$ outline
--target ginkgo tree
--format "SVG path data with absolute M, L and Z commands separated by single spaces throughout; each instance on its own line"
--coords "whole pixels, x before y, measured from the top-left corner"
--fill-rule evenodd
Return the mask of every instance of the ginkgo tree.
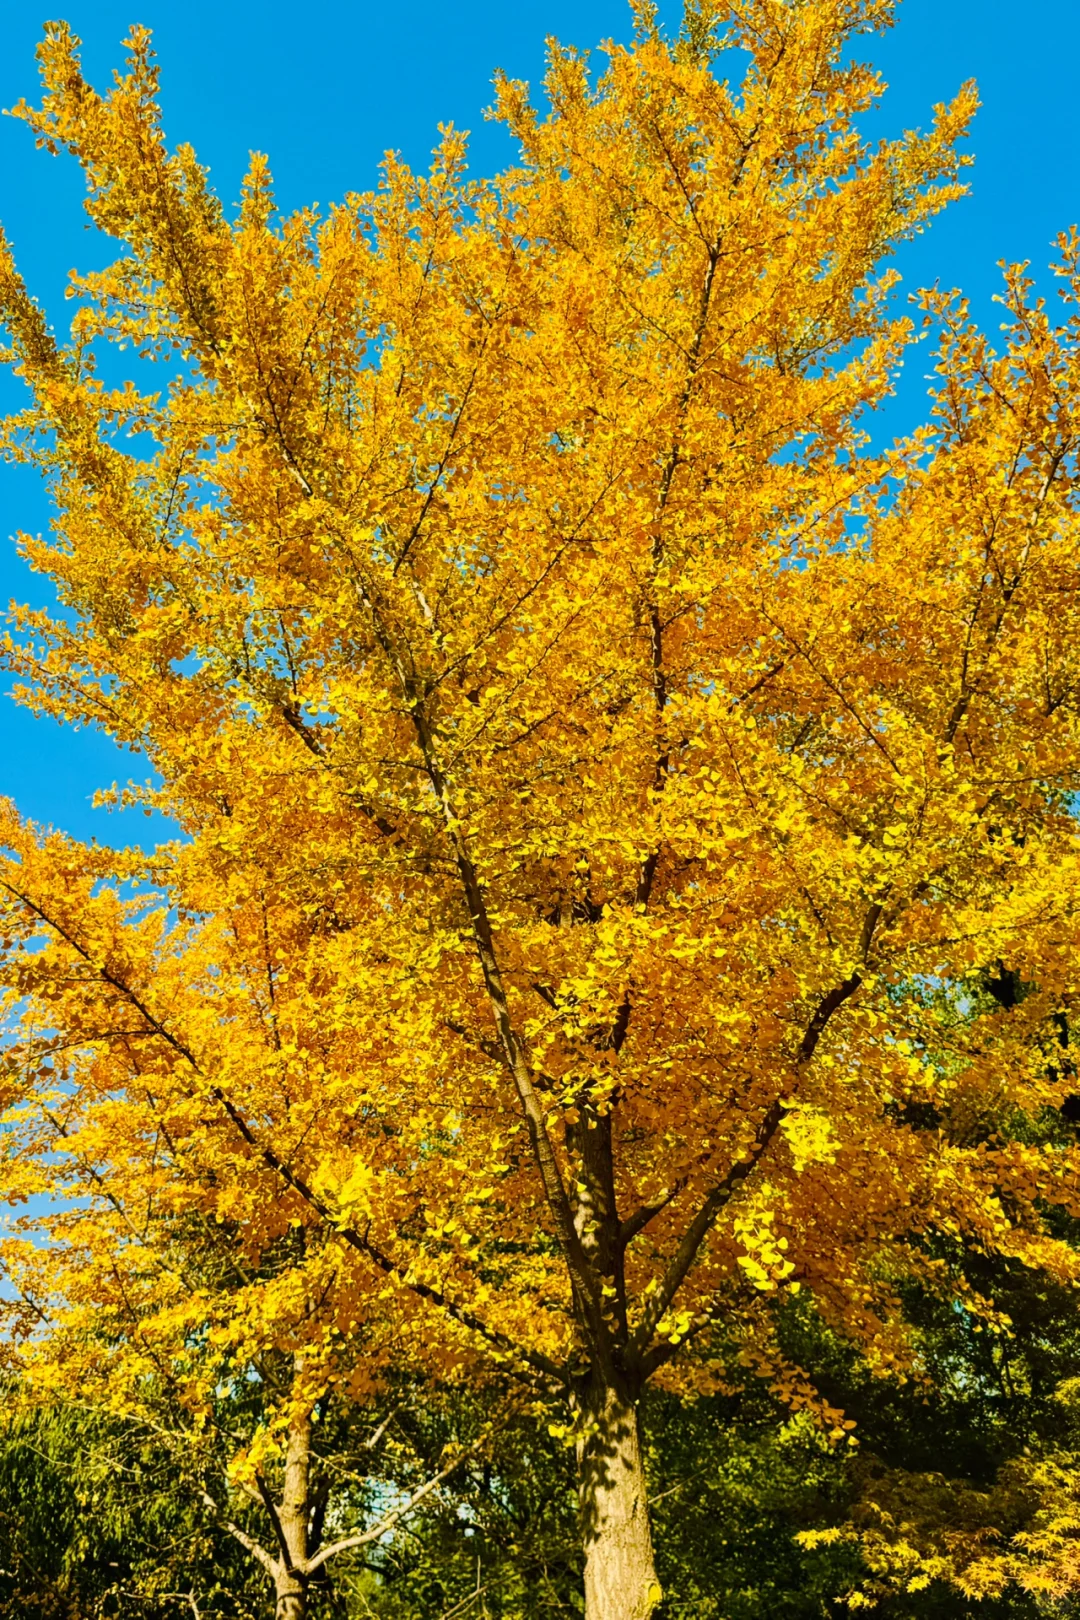
M 83 164 L 90 219 L 122 246 L 109 270 L 72 277 L 72 338 L 56 341 L 4 248 L 0 304 L 29 408 L 6 426 L 7 451 L 42 468 L 58 508 L 52 538 L 20 541 L 60 594 L 64 615 L 19 610 L 6 655 L 38 711 L 105 731 L 149 758 L 156 781 L 112 796 L 166 812 L 181 834 L 148 857 L 42 837 L 9 816 L 3 882 L 12 992 L 10 1184 L 37 1190 L 80 1150 L 124 1215 L 149 1164 L 176 1207 L 225 1224 L 252 1257 L 296 1231 L 313 1236 L 335 1304 L 319 1331 L 361 1349 L 374 1381 L 402 1347 L 433 1376 L 518 1378 L 566 1404 L 561 1426 L 577 1449 L 588 1620 L 646 1620 L 659 1602 L 636 1412 L 650 1378 L 694 1392 L 726 1378 L 713 1327 L 794 1403 L 813 1404 L 839 1444 L 851 1427 L 778 1352 L 777 1303 L 799 1289 L 887 1375 L 910 1364 L 897 1291 L 906 1275 L 950 1288 L 928 1241 L 939 1231 L 1075 1282 L 1077 1254 L 1046 1225 L 1049 1206 L 1076 1207 L 1078 1161 L 1070 1144 L 985 1140 L 938 1128 L 991 1096 L 1037 1112 L 1066 1088 L 1024 1038 L 1075 994 L 1076 565 L 1077 242 L 1062 241 L 1066 324 L 1056 327 L 1020 271 L 1007 279 L 1008 336 L 996 355 L 953 299 L 929 295 L 924 316 L 942 332 L 931 424 L 891 452 L 873 452 L 864 429 L 919 330 L 894 307 L 890 254 L 963 189 L 957 152 L 977 99 L 967 86 L 926 132 L 871 146 L 856 125 L 883 91 L 856 38 L 893 20 L 887 0 L 709 0 L 668 40 L 648 7 L 597 76 L 583 55 L 553 46 L 542 114 L 521 84 L 499 81 L 496 110 L 520 145 L 520 163 L 489 183 L 467 178 L 464 137 L 447 128 L 427 176 L 389 156 L 379 191 L 281 218 L 264 159 L 255 156 L 231 218 L 189 149 L 167 150 L 147 34 L 133 32 L 128 70 L 103 97 L 84 82 L 70 31 L 46 31 L 41 106 L 17 109 L 42 144 Z M 1002 960 L 1036 987 L 1020 1019 L 981 1014 L 958 1047 L 927 992 Z M 52 1212 L 47 1265 L 50 1295 L 85 1303 L 108 1286 L 113 1255 L 67 1242 Z M 29 1312 L 25 1356 L 68 1377 L 58 1338 Z M 59 1095 L 75 1119 L 66 1162 L 40 1132 Z M 122 387 L 97 371 L 107 342 L 138 354 Z M 969 1298 L 991 1332 L 1009 1329 L 993 1299 Z M 306 1401 L 327 1363 L 314 1329 Z

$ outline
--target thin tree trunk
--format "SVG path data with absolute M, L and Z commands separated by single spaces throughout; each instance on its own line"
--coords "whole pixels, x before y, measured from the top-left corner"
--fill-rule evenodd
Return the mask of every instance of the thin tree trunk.
M 311 1415 L 292 1420 L 289 1430 L 285 1466 L 284 1489 L 278 1516 L 284 1546 L 281 1550 L 275 1575 L 276 1603 L 276 1620 L 306 1620 L 308 1579 L 304 1570 L 309 1551 L 309 1531 L 311 1508 Z
M 636 1404 L 595 1376 L 580 1396 L 584 1433 L 578 1445 L 579 1498 L 585 1561 L 586 1620 L 650 1620 L 662 1594 L 655 1571 L 637 1408 Z

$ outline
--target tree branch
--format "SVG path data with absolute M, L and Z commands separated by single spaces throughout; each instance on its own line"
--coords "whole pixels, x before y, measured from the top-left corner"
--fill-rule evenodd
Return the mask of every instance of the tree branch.
M 650 1297 L 641 1321 L 631 1340 L 631 1351 L 640 1358 L 648 1348 L 654 1333 L 690 1270 L 705 1238 L 720 1212 L 756 1166 L 772 1142 L 782 1118 L 783 1100 L 777 1099 L 770 1106 L 759 1126 L 750 1153 L 734 1164 L 720 1183 L 709 1192 L 689 1226 L 657 1289 Z
M 270 1147 L 259 1140 L 241 1111 L 219 1085 L 209 1083 L 208 1096 L 220 1106 L 253 1153 L 351 1247 L 372 1261 L 384 1274 L 392 1276 L 419 1297 L 434 1305 L 512 1360 L 523 1362 L 538 1374 L 565 1384 L 568 1378 L 564 1370 L 540 1352 L 518 1346 L 511 1339 L 481 1321 L 473 1313 L 451 1301 L 438 1290 L 407 1275 L 407 1271 L 387 1256 L 365 1234 L 350 1226 L 343 1226 L 330 1208 L 299 1174 Z M 208 1077 L 191 1049 L 161 1022 L 132 988 L 102 964 L 96 962 L 71 932 L 23 893 L 1 878 L 0 885 L 64 940 L 100 978 L 128 1000 L 145 1020 L 151 1033 L 162 1039 L 202 1080 Z
M 342 1538 L 326 1546 L 302 1565 L 302 1573 L 310 1575 L 320 1568 L 332 1557 L 341 1552 L 377 1541 L 403 1517 L 434 1491 L 466 1461 L 480 1450 L 490 1437 L 493 1429 L 489 1429 L 468 1448 L 420 1487 L 403 1503 L 365 1530 Z
M 266 1550 L 261 1544 L 228 1518 L 207 1491 L 203 1490 L 201 1496 L 203 1502 L 213 1514 L 218 1523 L 230 1533 L 260 1564 L 273 1579 L 280 1573 L 277 1561 Z
M 681 1180 L 661 1198 L 652 1204 L 642 1206 L 620 1224 L 617 1242 L 624 1250 L 634 1238 L 647 1227 L 649 1223 L 675 1199 L 685 1184 L 685 1180 Z
M 454 808 L 425 707 L 372 598 L 358 580 L 357 587 L 367 604 L 382 651 L 395 670 L 412 718 L 416 737 L 459 873 L 481 970 L 500 1045 L 523 1111 L 535 1163 L 539 1171 L 587 1338 L 598 1361 L 612 1371 L 612 1351 L 598 1280 L 584 1250 L 527 1059 L 511 1017 L 483 887 Z
M 279 1550 L 281 1567 L 287 1570 L 290 1566 L 290 1551 L 281 1521 L 280 1513 L 261 1472 L 256 1472 L 255 1477 L 257 1496 L 270 1521 Z
M 776 1098 L 770 1106 L 758 1127 L 750 1152 L 734 1164 L 720 1183 L 709 1192 L 689 1226 L 657 1289 L 650 1297 L 641 1321 L 631 1340 L 631 1351 L 640 1359 L 647 1353 L 656 1329 L 690 1270 L 705 1238 L 721 1211 L 764 1156 L 776 1134 L 783 1116 L 784 1098 Z M 857 971 L 823 996 L 810 1020 L 796 1055 L 796 1068 L 801 1069 L 809 1062 L 831 1017 L 856 991 L 862 983 L 861 975 Z M 875 902 L 869 909 L 860 938 L 860 955 L 865 959 L 883 907 Z

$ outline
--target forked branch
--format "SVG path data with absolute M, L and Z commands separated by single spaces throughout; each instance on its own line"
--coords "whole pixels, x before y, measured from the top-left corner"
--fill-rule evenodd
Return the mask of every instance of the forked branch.
M 726 1176 L 707 1195 L 687 1229 L 657 1288 L 650 1297 L 631 1343 L 632 1352 L 640 1360 L 648 1351 L 657 1328 L 693 1265 L 705 1239 L 720 1213 L 767 1152 L 781 1123 L 785 1099 L 780 1096 L 773 1101 L 758 1127 L 750 1150 L 730 1168 Z M 796 1068 L 801 1069 L 809 1062 L 831 1017 L 856 991 L 863 980 L 857 971 L 822 997 L 809 1022 L 796 1056 Z M 860 941 L 860 953 L 864 960 L 883 909 L 876 902 L 868 911 Z

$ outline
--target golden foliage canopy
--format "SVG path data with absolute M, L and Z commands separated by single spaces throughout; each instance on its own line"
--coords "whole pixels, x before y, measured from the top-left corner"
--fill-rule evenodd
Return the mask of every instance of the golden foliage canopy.
M 60 592 L 61 614 L 21 611 L 6 654 L 39 712 L 103 729 L 150 760 L 156 785 L 113 792 L 172 816 L 179 836 L 148 856 L 38 833 L 7 812 L 2 874 L 11 1019 L 5 1173 L 13 1192 L 75 1191 L 7 1241 L 31 1360 L 68 1379 L 131 1356 L 128 1390 L 209 1321 L 224 1355 L 303 1347 L 310 1383 L 367 1377 L 402 1342 L 447 1374 L 477 1360 L 570 1384 L 586 1369 L 632 1395 L 654 1373 L 698 1387 L 731 1376 L 731 1346 L 803 1401 L 813 1392 L 775 1361 L 769 1321 L 777 1298 L 801 1289 L 885 1371 L 909 1364 L 896 1289 L 910 1274 L 934 1282 L 941 1234 L 1075 1279 L 1078 1259 L 1046 1222 L 1049 1204 L 1077 1209 L 1077 1150 L 1053 1138 L 998 1140 L 985 1121 L 1055 1107 L 1072 1086 L 1045 1033 L 1076 993 L 1077 595 L 1077 241 L 1062 242 L 1065 325 L 1056 326 L 1020 270 L 1009 273 L 1005 346 L 995 353 L 951 298 L 923 301 L 941 337 L 931 426 L 885 453 L 864 432 L 918 329 L 894 310 L 888 255 L 962 189 L 955 147 L 976 105 L 970 86 L 923 132 L 872 147 L 856 127 L 883 87 L 850 53 L 852 35 L 890 20 L 881 0 L 724 0 L 668 43 L 643 11 L 632 47 L 610 46 L 599 77 L 579 53 L 553 49 L 542 115 L 522 84 L 499 82 L 497 110 L 520 144 L 520 164 L 489 183 L 466 177 L 464 137 L 447 128 L 426 176 L 389 157 L 378 192 L 281 218 L 260 156 L 230 217 L 189 149 L 166 148 L 148 35 L 133 32 L 127 73 L 102 97 L 81 78 L 75 38 L 55 25 L 42 45 L 43 101 L 18 110 L 42 144 L 83 164 L 90 220 L 120 245 L 110 269 L 71 278 L 71 340 L 57 343 L 3 248 L 0 304 L 30 405 L 5 428 L 6 451 L 43 469 L 59 511 L 52 536 L 20 543 Z M 183 1278 L 176 1258 L 196 1222 L 254 1270 L 244 1287 Z M 1012 1011 L 964 999 L 1002 961 L 1034 989 Z M 122 385 L 105 343 L 137 354 Z M 999 1329 L 993 1301 L 964 1301 Z M 716 66 L 746 64 L 736 88 Z

